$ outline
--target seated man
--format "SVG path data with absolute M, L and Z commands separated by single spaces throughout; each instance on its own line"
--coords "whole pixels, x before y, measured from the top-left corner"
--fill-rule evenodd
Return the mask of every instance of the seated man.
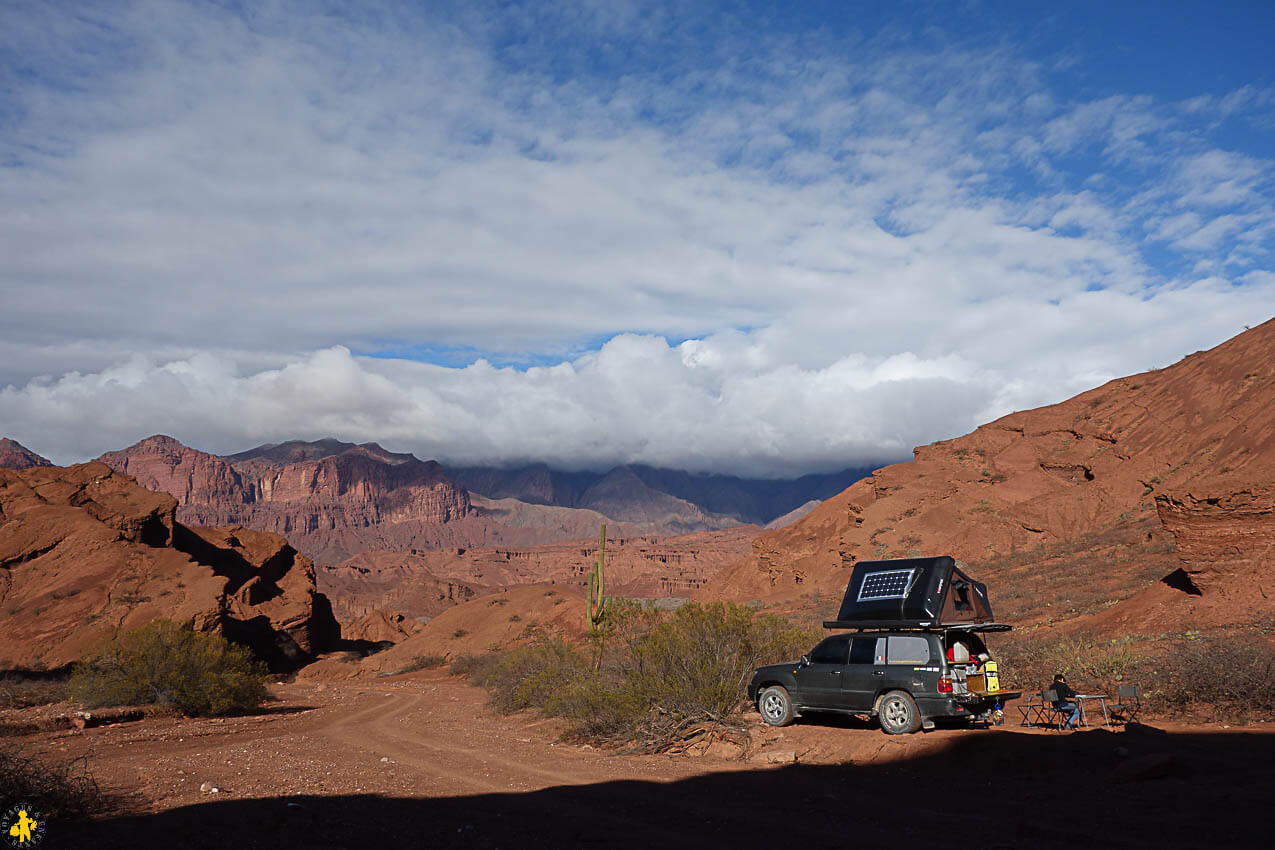
M 1065 725 L 1067 730 L 1075 730 L 1080 714 L 1081 709 L 1078 701 L 1072 702 L 1077 693 L 1069 687 L 1063 674 L 1055 674 L 1052 686 L 1057 698 L 1052 707 L 1060 711 L 1071 711 L 1070 716 Z

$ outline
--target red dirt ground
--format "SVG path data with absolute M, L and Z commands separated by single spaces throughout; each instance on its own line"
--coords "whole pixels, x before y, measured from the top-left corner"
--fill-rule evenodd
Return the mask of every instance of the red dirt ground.
M 860 721 L 811 717 L 779 731 L 752 718 L 754 746 L 749 759 L 704 756 L 620 755 L 560 740 L 558 725 L 526 713 L 504 718 L 487 709 L 483 692 L 439 670 L 369 681 L 276 685 L 280 702 L 261 715 L 221 719 L 156 718 L 81 731 L 44 732 L 21 739 L 29 749 L 60 757 L 90 756 L 92 772 L 107 791 L 125 798 L 124 811 L 83 825 L 50 823 L 48 847 L 449 847 L 740 847 L 772 839 L 797 848 L 842 848 L 870 841 L 891 847 L 1268 847 L 1268 765 L 1275 752 L 1275 727 L 1170 727 L 1066 734 L 1017 728 L 947 729 L 894 739 Z

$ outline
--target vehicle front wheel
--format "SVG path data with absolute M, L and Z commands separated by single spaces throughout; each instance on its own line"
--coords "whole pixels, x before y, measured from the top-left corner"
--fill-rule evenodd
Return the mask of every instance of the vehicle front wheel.
M 913 698 L 905 691 L 891 691 L 881 698 L 878 708 L 878 716 L 881 727 L 885 733 L 894 735 L 914 733 L 920 729 L 922 722 L 919 710 Z
M 764 689 L 759 695 L 757 703 L 759 712 L 766 723 L 773 726 L 786 726 L 792 722 L 794 715 L 794 707 L 789 694 L 786 689 L 780 686 L 771 686 Z

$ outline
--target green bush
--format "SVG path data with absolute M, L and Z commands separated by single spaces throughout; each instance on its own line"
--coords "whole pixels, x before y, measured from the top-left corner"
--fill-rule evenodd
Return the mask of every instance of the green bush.
M 170 706 L 187 715 L 196 716 L 229 714 L 257 708 L 268 696 L 265 667 L 246 649 L 234 645 L 219 636 L 199 633 L 170 620 L 161 619 L 120 636 L 93 657 L 73 668 L 69 696 L 87 706 L 158 704 Z
M 547 639 L 497 655 L 458 658 L 450 667 L 489 691 L 493 707 L 505 712 L 531 708 L 568 719 L 573 734 L 601 741 L 635 740 L 655 750 L 673 741 L 690 726 L 702 723 L 728 724 L 743 705 L 744 689 L 754 669 L 765 663 L 795 658 L 815 643 L 820 635 L 793 627 L 774 615 L 760 615 L 745 606 L 717 603 L 706 606 L 692 603 L 667 613 L 624 603 L 612 608 L 589 653 L 558 638 Z

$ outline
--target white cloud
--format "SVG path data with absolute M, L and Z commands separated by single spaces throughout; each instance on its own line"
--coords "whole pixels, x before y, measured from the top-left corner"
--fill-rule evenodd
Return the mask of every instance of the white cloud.
M 1272 314 L 1270 280 L 1230 288 L 1225 274 L 1270 268 L 1270 162 L 1214 145 L 1207 122 L 1263 102 L 1255 88 L 1185 105 L 1130 94 L 1072 103 L 1045 82 L 1036 64 L 1005 50 L 903 51 L 866 38 L 854 43 L 757 33 L 751 22 L 723 16 L 698 40 L 684 19 L 636 6 L 466 8 L 428 14 L 388 5 L 369 12 L 279 4 L 244 17 L 210 5 L 146 3 L 72 17 L 53 4 L 28 6 L 0 36 L 0 53 L 32 68 L 0 108 L 0 387 L 0 430 L 67 461 L 165 430 L 208 449 L 233 450 L 261 440 L 330 434 L 467 460 L 549 459 L 578 465 L 633 460 L 726 470 L 793 471 L 889 458 L 1008 410 L 1059 399 L 1105 377 L 1164 364 Z M 345 354 L 451 349 L 556 366 L 519 371 L 476 364 L 460 370 Z M 1193 280 L 1147 256 L 1146 235 L 1209 278 Z

